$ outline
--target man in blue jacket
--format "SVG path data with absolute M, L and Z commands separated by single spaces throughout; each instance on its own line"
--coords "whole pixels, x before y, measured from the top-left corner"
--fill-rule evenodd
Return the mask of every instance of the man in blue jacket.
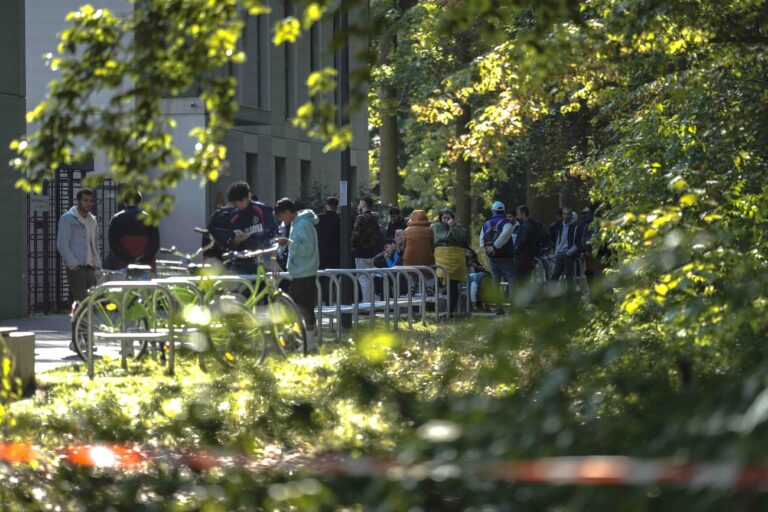
M 272 239 L 277 233 L 277 225 L 271 208 L 252 199 L 250 188 L 247 182 L 238 182 L 231 185 L 228 190 L 228 200 L 235 206 L 231 211 L 229 219 L 230 226 L 230 237 L 226 244 L 228 248 L 240 251 L 265 249 L 269 247 Z M 236 261 L 232 268 L 242 274 L 250 274 L 255 272 L 256 262 Z
M 489 259 L 490 268 L 493 280 L 498 284 L 506 280 L 508 288 L 508 295 L 511 296 L 515 270 L 514 265 L 515 251 L 513 233 L 515 225 L 505 216 L 506 207 L 501 201 L 495 201 L 491 207 L 492 217 L 483 224 L 480 235 L 480 244 Z M 496 313 L 501 315 L 505 312 L 500 303 Z
M 294 202 L 287 198 L 278 200 L 274 211 L 277 218 L 280 222 L 291 225 L 288 238 L 277 238 L 277 243 L 284 246 L 290 243 L 287 265 L 287 270 L 291 277 L 289 293 L 301 311 L 304 318 L 307 336 L 307 347 L 311 350 L 315 349 L 314 333 L 315 323 L 315 308 L 317 300 L 315 279 L 319 266 L 318 240 L 315 226 L 319 221 L 317 216 L 310 208 L 298 211 Z

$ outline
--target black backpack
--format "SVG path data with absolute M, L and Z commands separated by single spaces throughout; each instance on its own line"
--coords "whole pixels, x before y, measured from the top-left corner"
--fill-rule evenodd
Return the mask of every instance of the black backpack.
M 232 235 L 231 225 L 229 219 L 232 213 L 232 208 L 228 207 L 223 207 L 216 210 L 212 215 L 206 227 L 214 241 L 214 245 L 202 254 L 206 258 L 215 258 L 221 260 L 223 255 L 227 250 L 227 244 Z M 208 235 L 203 235 L 202 243 L 204 248 L 210 243 L 210 239 Z
M 531 218 L 530 220 L 533 226 L 534 242 L 536 249 L 535 257 L 544 257 L 550 248 L 550 240 L 546 229 L 543 224 Z

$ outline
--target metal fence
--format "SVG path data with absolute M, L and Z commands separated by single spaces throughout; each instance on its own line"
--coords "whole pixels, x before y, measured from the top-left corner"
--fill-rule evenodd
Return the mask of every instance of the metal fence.
M 28 275 L 28 312 L 33 313 L 48 313 L 67 310 L 71 302 L 69 295 L 67 277 L 64 264 L 56 248 L 57 225 L 61 216 L 74 205 L 76 192 L 83 186 L 82 181 L 91 170 L 78 168 L 61 168 L 55 174 L 53 180 L 44 183 L 42 193 L 28 196 L 27 207 L 28 236 L 27 241 Z M 110 218 L 118 211 L 118 200 L 117 185 L 108 180 L 96 190 L 96 201 L 93 212 L 98 222 L 98 243 L 102 259 L 109 249 L 107 235 Z

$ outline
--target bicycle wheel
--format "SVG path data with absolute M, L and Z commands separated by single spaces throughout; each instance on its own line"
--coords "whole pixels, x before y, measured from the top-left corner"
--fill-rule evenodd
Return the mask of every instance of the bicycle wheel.
M 261 324 L 252 311 L 245 306 L 235 296 L 223 295 L 215 299 L 210 306 L 212 318 L 206 329 L 210 344 L 205 351 L 211 353 L 217 361 L 225 365 L 233 365 L 242 357 L 252 359 L 258 364 L 262 362 L 266 354 L 266 338 Z
M 117 301 L 107 297 L 100 298 L 93 306 L 92 319 L 94 333 L 137 332 L 135 333 L 147 332 L 149 328 L 146 313 L 137 295 L 129 302 L 126 313 L 126 325 L 124 329 L 121 325 L 121 315 Z M 82 361 L 87 361 L 88 326 L 87 321 L 89 299 L 85 299 L 78 307 L 73 316 L 72 327 L 72 335 L 70 347 Z M 102 354 L 119 356 L 124 347 L 127 351 L 129 356 L 136 360 L 145 354 L 148 343 L 144 340 L 109 340 L 94 338 L 94 350 Z
M 266 327 L 280 353 L 286 358 L 297 355 L 307 356 L 307 337 L 303 318 L 298 307 L 291 297 L 281 291 L 279 294 L 273 297 L 267 306 L 268 310 L 268 321 Z

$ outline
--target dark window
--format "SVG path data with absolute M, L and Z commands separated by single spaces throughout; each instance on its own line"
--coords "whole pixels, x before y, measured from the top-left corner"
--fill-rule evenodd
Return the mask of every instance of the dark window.
M 287 196 L 287 178 L 286 159 L 282 157 L 275 157 L 275 201 Z
M 294 116 L 296 111 L 295 96 L 295 87 L 296 83 L 295 72 L 295 44 L 284 44 L 284 61 L 285 66 L 284 73 L 285 97 L 285 117 L 290 118 Z M 284 0 L 284 13 L 285 17 L 294 16 L 293 4 L 292 0 Z
M 301 160 L 300 163 L 300 197 L 306 201 L 309 197 L 311 192 L 310 190 L 312 177 L 311 174 L 311 161 Z

